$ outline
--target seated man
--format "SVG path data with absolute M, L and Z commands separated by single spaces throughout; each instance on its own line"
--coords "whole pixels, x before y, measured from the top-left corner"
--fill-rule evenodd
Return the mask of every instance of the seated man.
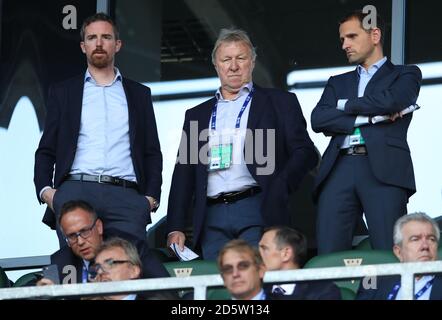
M 438 243 L 440 236 L 440 231 L 436 222 L 424 213 L 414 213 L 403 216 L 396 221 L 394 228 L 393 242 L 394 241 L 393 251 L 397 258 L 402 262 L 413 262 L 434 261 L 438 259 L 437 255 L 438 251 Z M 401 300 L 404 293 L 401 287 L 400 276 L 384 276 L 376 279 L 369 284 L 369 288 L 365 288 L 366 283 L 362 280 L 358 292 L 357 299 L 362 300 Z M 442 274 L 435 275 L 416 275 L 414 287 L 416 300 L 442 300 Z
M 66 202 L 62 207 L 59 220 L 60 226 L 68 245 L 51 255 L 51 263 L 58 266 L 60 278 L 60 283 L 83 283 L 88 282 L 88 269 L 90 262 L 95 259 L 97 252 L 103 241 L 103 223 L 97 216 L 93 208 L 85 201 L 79 200 Z M 140 246 L 138 242 L 133 241 L 139 245 L 138 248 L 143 263 L 142 278 L 146 278 L 169 277 L 169 274 L 157 257 L 150 250 Z M 118 236 L 130 241 L 131 235 L 114 232 L 108 230 L 107 237 Z M 48 279 L 41 279 L 39 285 L 52 284 L 52 282 Z
M 96 255 L 95 262 L 89 269 L 89 279 L 95 282 L 122 281 L 140 278 L 142 268 L 140 258 L 136 249 L 130 242 L 116 237 L 105 241 L 98 250 Z M 138 294 L 116 294 L 118 295 L 106 296 L 103 297 L 104 300 L 138 300 L 144 298 Z
M 265 272 L 265 268 L 258 251 L 244 240 L 240 239 L 235 239 L 227 243 L 220 252 L 218 258 L 218 266 L 225 286 L 232 296 L 232 300 L 265 300 L 266 296 L 262 288 L 262 282 Z
M 307 255 L 307 242 L 305 236 L 301 233 L 288 227 L 282 226 L 276 226 L 266 229 L 259 243 L 259 250 L 267 270 L 271 271 L 278 270 L 293 270 L 300 269 L 304 263 Z M 273 284 L 266 284 L 264 288 L 267 295 L 276 300 L 341 300 L 341 295 L 339 289 L 332 281 L 303 281 L 295 283 Z

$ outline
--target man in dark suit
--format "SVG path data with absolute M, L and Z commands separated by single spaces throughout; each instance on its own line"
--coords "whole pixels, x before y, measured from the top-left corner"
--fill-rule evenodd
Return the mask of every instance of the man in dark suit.
M 103 242 L 103 223 L 97 216 L 93 208 L 85 201 L 79 200 L 77 201 L 69 201 L 65 203 L 61 210 L 60 217 L 60 225 L 68 246 L 63 247 L 55 253 L 51 255 L 51 264 L 57 265 L 60 278 L 60 283 L 83 283 L 88 282 L 88 271 L 90 264 L 94 262 L 96 255 Z M 151 250 L 145 245 L 129 234 L 124 234 L 117 230 L 110 230 L 105 234 L 106 238 L 121 237 L 130 241 L 136 247 L 142 262 L 142 278 L 146 278 L 169 277 L 168 272 Z M 53 284 L 49 279 L 43 279 L 41 284 Z
M 287 202 L 289 191 L 296 189 L 305 174 L 317 164 L 317 156 L 307 132 L 304 118 L 296 95 L 279 90 L 261 88 L 252 82 L 252 74 L 255 63 L 256 52 L 247 34 L 243 30 L 222 29 L 212 53 L 212 60 L 221 82 L 221 87 L 213 98 L 186 112 L 178 159 L 173 175 L 170 193 L 167 220 L 168 244 L 177 243 L 182 248 L 185 241 L 186 213 L 190 206 L 193 210 L 193 243 L 201 246 L 204 259 L 216 259 L 220 248 L 231 239 L 242 238 L 255 245 L 259 242 L 264 226 L 289 223 Z
M 301 268 L 305 262 L 307 255 L 307 241 L 304 235 L 298 231 L 285 226 L 276 226 L 266 229 L 259 243 L 259 249 L 261 256 L 268 271 L 285 270 L 296 270 Z M 332 281 L 301 281 L 295 283 L 265 284 L 264 289 L 267 296 L 275 300 L 341 300 L 341 295 L 339 289 Z
M 330 78 L 318 103 L 311 114 L 311 122 L 313 130 L 332 137 L 324 156 L 315 183 L 315 195 L 318 201 L 317 236 L 319 254 L 351 249 L 354 230 L 357 220 L 365 213 L 372 247 L 376 249 L 388 249 L 392 247 L 391 235 L 395 220 L 407 212 L 406 206 L 408 199 L 416 190 L 412 162 L 406 138 L 412 114 L 403 115 L 401 111 L 415 103 L 418 97 L 421 80 L 421 71 L 415 66 L 393 65 L 383 54 L 382 44 L 385 31 L 379 15 L 376 26 L 367 25 L 367 13 L 355 12 L 348 15 L 341 20 L 339 30 L 342 48 L 346 52 L 349 62 L 358 64 L 356 70 Z M 385 115 L 390 117 L 388 121 L 372 124 L 372 116 Z
M 114 67 L 114 58 L 122 44 L 115 24 L 107 15 L 99 13 L 86 19 L 81 30 L 81 48 L 87 59 L 88 70 L 84 74 L 51 87 L 48 98 L 45 128 L 35 156 L 35 173 L 34 180 L 39 201 L 48 205 L 43 221 L 51 227 L 55 228 L 60 209 L 64 202 L 73 199 L 84 199 L 91 203 L 96 209 L 105 229 L 114 228 L 133 235 L 140 240 L 144 240 L 147 224 L 151 222 L 150 212 L 156 210 L 160 196 L 161 185 L 162 159 L 149 88 L 121 76 L 120 71 Z M 65 244 L 57 227 L 60 245 Z
M 440 230 L 438 224 L 426 214 L 420 212 L 407 215 L 399 218 L 394 227 L 394 243 L 393 252 L 401 263 L 408 262 L 415 262 L 436 261 L 438 258 L 438 245 L 440 237 Z M 386 276 L 368 281 L 362 281 L 358 291 L 357 299 L 362 300 L 402 300 L 404 292 L 401 289 L 401 281 L 399 276 Z M 442 274 L 434 275 L 416 275 L 414 286 L 414 299 L 421 300 L 442 300 Z

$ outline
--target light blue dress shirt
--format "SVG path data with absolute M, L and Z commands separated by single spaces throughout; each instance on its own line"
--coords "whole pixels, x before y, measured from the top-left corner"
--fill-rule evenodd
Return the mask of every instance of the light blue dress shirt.
M 114 69 L 116 74 L 112 82 L 106 85 L 98 85 L 87 69 L 85 77 L 80 129 L 75 157 L 71 169 L 70 174 L 76 174 L 83 173 L 93 175 L 108 175 L 136 182 L 136 178 L 131 156 L 129 136 L 129 122 L 127 101 L 122 82 L 122 77 L 118 69 Z

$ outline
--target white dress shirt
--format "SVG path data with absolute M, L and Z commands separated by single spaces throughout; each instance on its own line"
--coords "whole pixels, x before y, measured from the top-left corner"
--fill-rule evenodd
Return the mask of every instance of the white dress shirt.
M 220 88 L 216 93 L 216 98 L 218 102 L 216 120 L 216 134 L 224 137 L 235 135 L 234 146 L 232 154 L 232 166 L 227 169 L 209 172 L 208 178 L 207 197 L 216 197 L 222 193 L 241 191 L 258 185 L 247 168 L 244 158 L 244 150 L 249 112 L 253 97 L 245 109 L 242 115 L 239 130 L 235 130 L 235 126 L 237 118 L 243 105 L 253 86 L 252 81 L 241 88 L 237 97 L 232 100 L 227 100 L 223 98 Z M 209 137 L 210 144 L 219 142 L 224 140 L 210 139 Z M 210 129 L 211 119 L 210 119 L 209 124 Z

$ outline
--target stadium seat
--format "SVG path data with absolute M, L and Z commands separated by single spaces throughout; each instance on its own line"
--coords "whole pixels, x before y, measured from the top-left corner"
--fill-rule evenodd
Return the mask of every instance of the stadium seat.
M 219 274 L 219 270 L 215 261 L 194 260 L 183 262 L 180 261 L 176 262 L 169 262 L 163 263 L 169 273 L 173 277 L 181 277 L 201 275 L 206 275 Z M 225 300 L 230 299 L 230 295 L 227 290 L 223 288 L 217 289 L 210 289 L 210 287 L 207 291 L 207 300 Z
M 340 291 L 342 300 L 355 300 L 356 294 L 354 291 L 348 288 L 344 287 L 339 287 Z
M 327 254 L 314 257 L 305 264 L 304 268 L 322 268 L 327 267 L 350 266 L 368 265 L 375 264 L 393 263 L 398 262 L 392 251 L 374 250 L 350 250 L 348 251 L 344 251 Z M 335 281 L 336 285 L 341 288 L 346 288 L 351 290 L 356 294 L 361 279 L 353 279 L 351 280 L 347 280 Z
M 9 280 L 6 274 L 2 268 L 0 266 L 0 288 L 10 287 L 9 286 Z
M 40 272 L 32 272 L 23 275 L 14 282 L 13 287 L 19 287 L 34 286 L 38 280 L 42 277 L 42 273 Z

